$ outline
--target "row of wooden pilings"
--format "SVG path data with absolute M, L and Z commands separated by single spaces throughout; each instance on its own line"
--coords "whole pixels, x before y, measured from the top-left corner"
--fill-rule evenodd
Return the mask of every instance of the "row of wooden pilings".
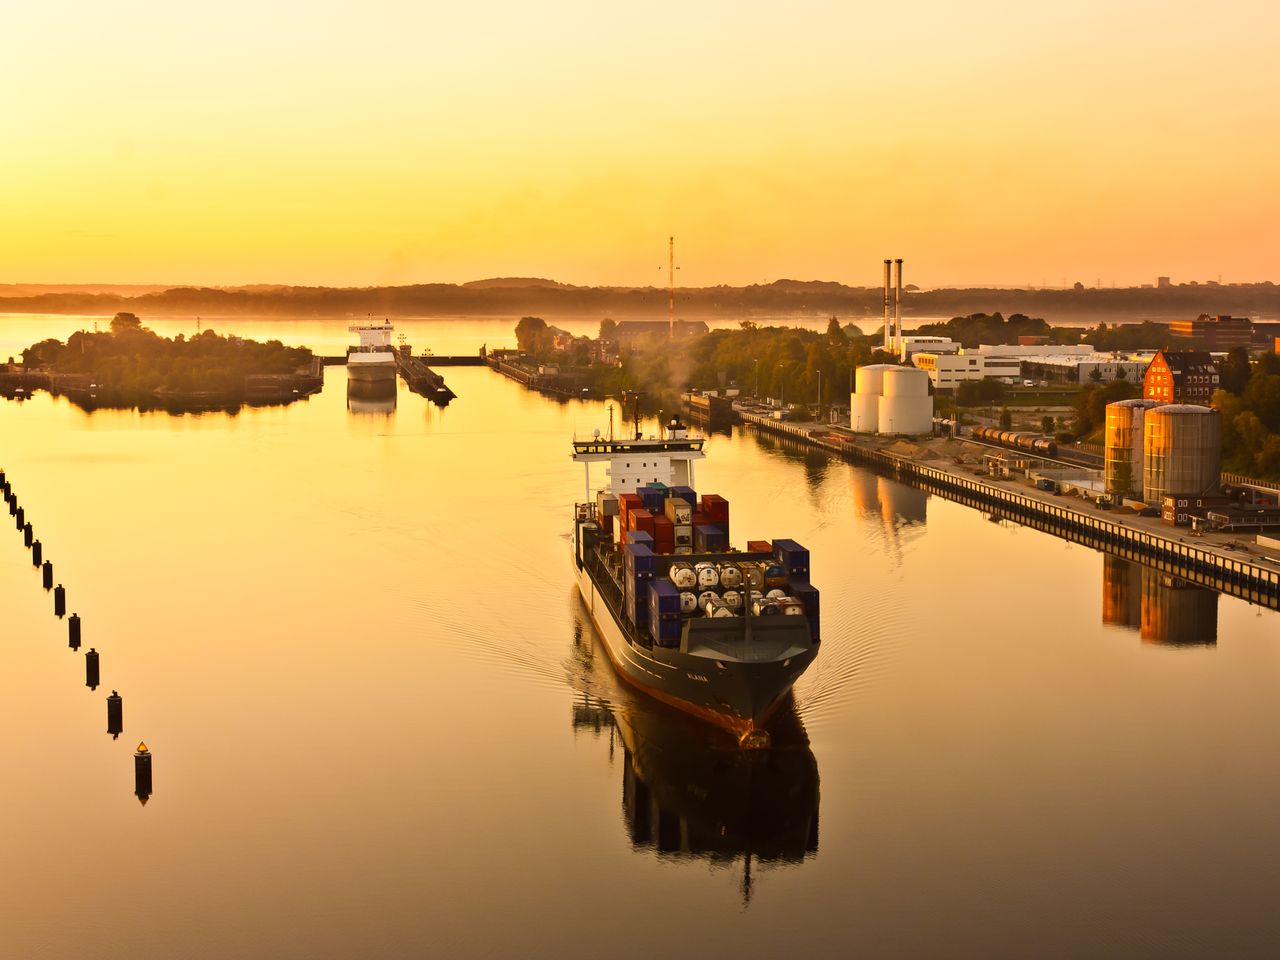
M 845 459 L 885 470 L 900 479 L 957 502 L 997 514 L 1072 541 L 1144 563 L 1181 578 L 1273 609 L 1280 609 L 1280 572 L 1243 560 L 1085 512 L 924 465 L 898 455 L 842 439 L 809 436 L 804 429 L 740 411 L 743 422 L 838 455 Z
M 34 534 L 34 529 L 5 472 L 0 469 L 0 488 L 10 516 L 14 518 L 16 528 L 22 535 L 23 545 L 30 553 L 33 567 L 40 571 L 43 589 L 52 591 L 54 615 L 60 619 L 66 616 L 66 591 L 61 582 L 54 586 L 52 562 L 44 556 L 43 544 Z M 135 794 L 144 805 L 152 794 L 152 755 L 144 743 L 140 743 L 134 755 Z M 107 699 L 107 731 L 115 740 L 123 731 L 123 700 L 114 689 Z M 100 683 L 101 659 L 96 649 L 91 647 L 84 655 L 85 681 L 90 690 L 96 690 Z M 68 619 L 68 643 L 71 650 L 78 651 L 81 646 L 82 626 L 80 616 L 73 612 Z

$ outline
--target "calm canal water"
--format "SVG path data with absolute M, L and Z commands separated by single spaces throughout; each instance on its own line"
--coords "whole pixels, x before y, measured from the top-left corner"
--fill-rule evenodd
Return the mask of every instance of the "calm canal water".
M 862 470 L 746 433 L 713 438 L 696 485 L 731 499 L 734 541 L 788 535 L 809 546 L 824 608 L 823 652 L 797 688 L 797 708 L 772 755 L 746 761 L 722 738 L 618 687 L 577 598 L 569 569 L 568 517 L 582 480 L 568 441 L 608 422 L 603 404 L 556 404 L 481 368 L 444 370 L 459 399 L 442 411 L 401 388 L 393 401 L 348 401 L 343 368 L 329 368 L 324 393 L 290 406 L 198 415 L 82 410 L 42 393 L 23 403 L 0 401 L 0 458 L 102 663 L 103 686 L 93 693 L 15 530 L 0 534 L 0 592 L 4 613 L 0 742 L 10 787 L 0 799 L 7 836 L 0 902 L 6 957 L 747 957 L 861 955 L 880 957 L 1180 957 L 1273 955 L 1280 940 L 1271 887 L 1279 860 L 1280 617 L 925 494 Z M 424 324 L 422 341 L 443 353 L 510 341 L 512 320 Z M 4 343 L 67 335 L 74 320 L 0 319 Z M 141 738 L 155 754 L 155 794 L 144 808 L 133 795 L 132 751 Z M 346 322 L 293 324 L 289 341 L 343 344 Z M 104 698 L 114 688 L 124 696 L 124 735 L 107 736 Z M 275 324 L 215 323 L 224 331 L 270 337 Z

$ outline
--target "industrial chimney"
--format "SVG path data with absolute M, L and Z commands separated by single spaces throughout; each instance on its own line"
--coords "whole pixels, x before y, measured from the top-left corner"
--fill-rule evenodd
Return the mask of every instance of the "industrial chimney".
M 883 349 L 888 352 L 891 348 L 891 259 L 884 259 L 884 291 L 883 298 L 884 320 L 884 338 Z
M 902 308 L 902 270 L 903 260 L 899 258 L 895 260 L 896 268 L 896 290 L 894 308 L 895 334 L 894 352 L 901 356 L 903 349 L 902 320 L 901 314 Z

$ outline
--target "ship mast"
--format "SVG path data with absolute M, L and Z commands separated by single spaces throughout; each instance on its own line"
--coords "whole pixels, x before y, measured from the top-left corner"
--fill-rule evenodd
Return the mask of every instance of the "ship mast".
M 670 235 L 669 240 L 669 339 L 674 338 L 674 237 Z

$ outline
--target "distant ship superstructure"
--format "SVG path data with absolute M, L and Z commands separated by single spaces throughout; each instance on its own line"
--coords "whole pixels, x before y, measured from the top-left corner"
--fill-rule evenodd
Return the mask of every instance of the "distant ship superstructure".
M 352 380 L 361 382 L 394 381 L 396 374 L 396 363 L 392 345 L 393 325 L 387 320 L 351 325 L 348 331 L 359 334 L 360 344 L 349 348 L 347 362 L 348 377 Z

